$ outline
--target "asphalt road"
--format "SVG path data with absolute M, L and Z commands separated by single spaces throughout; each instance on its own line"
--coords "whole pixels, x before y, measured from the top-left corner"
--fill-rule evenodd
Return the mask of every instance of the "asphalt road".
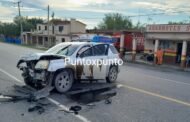
M 73 105 L 78 105 L 75 101 L 70 100 L 63 95 L 58 94 L 54 93 L 49 96 L 48 100 L 44 100 L 44 102 L 51 103 L 51 105 L 47 107 L 46 112 L 40 115 L 35 112 L 29 114 L 27 110 L 32 104 L 25 101 L 14 103 L 0 103 L 0 122 L 67 122 L 84 122 L 88 121 L 95 122 L 190 122 L 190 73 L 188 72 L 176 71 L 169 69 L 156 68 L 154 67 L 135 64 L 127 64 L 121 67 L 121 71 L 117 80 L 119 88 L 117 88 L 117 95 L 113 99 L 112 104 L 107 105 L 102 101 L 97 103 L 92 107 L 86 106 L 82 106 L 83 108 L 81 112 L 77 115 L 69 114 L 58 110 L 61 109 L 66 109 Z M 23 83 L 20 71 L 16 68 L 16 64 L 20 56 L 21 55 L 28 52 L 43 52 L 41 51 L 32 49 L 8 44 L 0 43 L 0 92 L 11 92 L 13 88 L 11 87 L 15 84 L 19 84 L 18 85 Z

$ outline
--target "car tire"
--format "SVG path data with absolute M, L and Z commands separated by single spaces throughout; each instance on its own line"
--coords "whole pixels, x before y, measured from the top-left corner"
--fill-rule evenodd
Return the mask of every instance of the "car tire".
M 111 66 L 109 70 L 108 75 L 106 78 L 107 83 L 112 83 L 116 82 L 117 77 L 118 73 L 118 69 L 117 66 Z
M 74 81 L 74 76 L 72 71 L 68 69 L 65 69 L 61 71 L 62 72 L 57 73 L 54 79 L 54 84 L 56 91 L 60 93 L 64 93 L 70 90 L 70 88 L 71 88 Z

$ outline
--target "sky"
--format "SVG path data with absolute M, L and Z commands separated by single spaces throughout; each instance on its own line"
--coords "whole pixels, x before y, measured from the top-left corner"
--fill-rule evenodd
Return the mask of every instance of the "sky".
M 183 21 L 190 21 L 190 0 L 133 0 L 21 0 L 21 15 L 31 17 L 39 17 L 47 20 L 47 6 L 50 5 L 50 17 L 54 11 L 55 18 L 67 19 L 74 18 L 81 21 L 86 24 L 88 29 L 91 29 L 98 25 L 102 20 L 105 14 L 110 13 L 120 13 L 125 16 L 129 16 L 133 23 L 135 24 L 139 22 L 143 24 L 166 24 L 170 21 L 176 21 L 174 22 Z M 0 0 L 0 22 L 9 22 L 13 21 L 13 18 L 18 15 L 18 11 L 17 4 L 13 3 L 18 1 L 15 0 Z

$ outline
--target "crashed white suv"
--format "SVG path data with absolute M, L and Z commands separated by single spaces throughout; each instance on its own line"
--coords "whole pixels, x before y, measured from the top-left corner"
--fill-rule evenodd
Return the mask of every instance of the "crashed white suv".
M 23 71 L 22 75 L 26 84 L 34 87 L 39 86 L 44 87 L 48 85 L 53 85 L 58 92 L 63 93 L 69 90 L 74 82 L 78 82 L 87 80 L 88 81 L 101 80 L 105 79 L 109 83 L 115 82 L 119 71 L 119 62 L 122 63 L 120 59 L 117 51 L 113 45 L 109 44 L 98 43 L 88 42 L 67 42 L 56 45 L 44 53 L 35 53 L 29 54 L 22 56 L 18 62 L 17 67 Z

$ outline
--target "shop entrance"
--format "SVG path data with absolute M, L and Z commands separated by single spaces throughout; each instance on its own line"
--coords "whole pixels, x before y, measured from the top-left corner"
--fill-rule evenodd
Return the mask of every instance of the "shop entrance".
M 176 63 L 181 63 L 181 59 L 182 49 L 182 43 L 177 43 L 177 50 Z

